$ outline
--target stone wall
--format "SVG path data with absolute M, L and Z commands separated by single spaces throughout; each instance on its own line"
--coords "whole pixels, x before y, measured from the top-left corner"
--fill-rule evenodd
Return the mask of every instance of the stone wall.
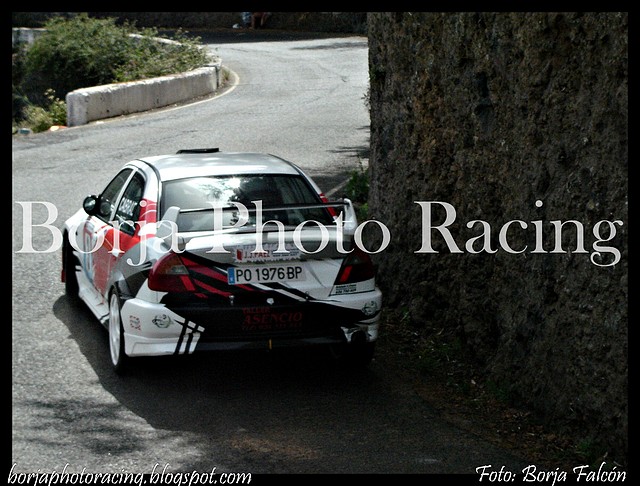
M 371 157 L 370 217 L 385 222 L 393 238 L 389 247 L 377 256 L 387 306 L 405 309 L 416 329 L 449 329 L 459 336 L 466 358 L 514 400 L 534 408 L 548 423 L 581 431 L 585 444 L 599 444 L 611 454 L 626 455 L 628 430 L 628 307 L 628 125 L 628 18 L 626 13 L 375 13 L 367 15 L 370 55 Z M 460 253 L 438 230 L 428 231 L 423 215 L 432 215 L 432 227 L 445 222 L 446 204 L 417 205 L 415 201 L 448 203 L 450 218 L 456 210 L 456 221 L 447 227 Z M 622 221 L 613 225 L 617 232 L 598 257 L 594 225 L 601 221 Z M 559 242 L 553 221 L 578 221 L 563 225 Z M 432 252 L 414 253 L 428 248 L 426 236 L 432 236 Z M 613 266 L 615 249 L 620 250 L 620 261 Z M 601 223 L 600 236 L 604 236 L 609 223 Z M 500 229 L 509 221 L 517 221 L 505 227 L 501 245 Z

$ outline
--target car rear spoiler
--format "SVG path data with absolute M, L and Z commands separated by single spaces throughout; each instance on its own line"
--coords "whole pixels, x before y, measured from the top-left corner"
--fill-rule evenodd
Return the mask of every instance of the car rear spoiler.
M 199 154 L 208 153 L 215 153 L 219 152 L 219 148 L 215 147 L 217 148 L 206 148 L 186 149 L 182 149 L 177 151 L 176 154 L 182 154 L 195 153 Z

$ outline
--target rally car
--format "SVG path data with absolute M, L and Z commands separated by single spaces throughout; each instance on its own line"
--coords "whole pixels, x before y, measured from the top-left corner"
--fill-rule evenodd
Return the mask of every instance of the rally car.
M 178 355 L 217 350 L 272 349 L 287 346 L 330 346 L 349 363 L 365 365 L 371 361 L 378 334 L 382 297 L 375 280 L 375 269 L 367 251 L 355 243 L 358 224 L 352 203 L 347 198 L 329 202 L 314 181 L 295 164 L 270 154 L 221 152 L 217 148 L 180 150 L 174 154 L 142 158 L 126 163 L 99 195 L 86 196 L 82 208 L 64 222 L 61 278 L 69 299 L 80 299 L 108 330 L 111 363 L 118 374 L 131 365 L 132 357 Z

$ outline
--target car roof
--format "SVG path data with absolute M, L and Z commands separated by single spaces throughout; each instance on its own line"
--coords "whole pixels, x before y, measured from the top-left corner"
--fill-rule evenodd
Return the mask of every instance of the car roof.
M 174 154 L 145 157 L 138 160 L 150 166 L 159 176 L 161 181 L 166 181 L 193 177 L 252 174 L 277 174 L 300 175 L 299 169 L 292 163 L 274 155 L 262 153 L 240 152 L 190 152 L 186 151 Z

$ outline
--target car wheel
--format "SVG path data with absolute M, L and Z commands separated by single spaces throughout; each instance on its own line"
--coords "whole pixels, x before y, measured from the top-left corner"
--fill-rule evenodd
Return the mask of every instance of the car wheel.
M 345 363 L 351 367 L 360 368 L 367 367 L 373 358 L 375 350 L 375 342 L 360 342 L 347 345 L 344 357 Z
M 109 299 L 109 323 L 108 327 L 110 356 L 112 365 L 116 373 L 120 374 L 125 371 L 128 358 L 125 353 L 124 340 L 124 332 L 121 317 L 121 300 L 118 294 L 117 290 L 113 290 Z
M 64 249 L 64 262 L 65 284 L 65 293 L 68 298 L 73 299 L 77 299 L 79 294 L 79 287 L 76 272 L 76 258 L 73 253 L 73 249 L 69 243 L 66 243 Z

